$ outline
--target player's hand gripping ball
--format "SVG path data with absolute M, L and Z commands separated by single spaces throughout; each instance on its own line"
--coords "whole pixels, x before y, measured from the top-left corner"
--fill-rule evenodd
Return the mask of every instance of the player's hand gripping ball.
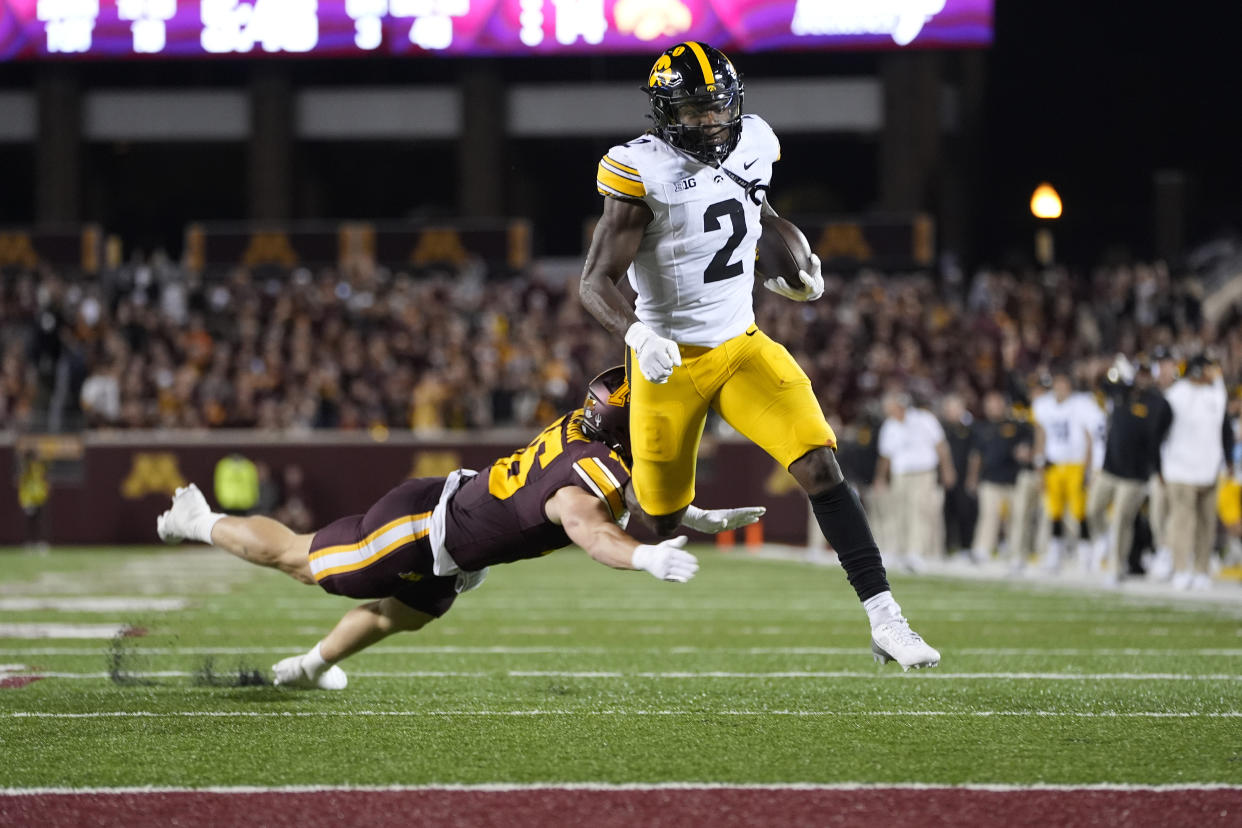
M 773 292 L 795 301 L 812 301 L 822 296 L 824 285 L 818 257 L 813 253 L 805 236 L 792 222 L 778 216 L 764 214 L 761 218 L 762 233 L 758 243 L 756 267 L 757 275 L 765 278 L 764 287 Z

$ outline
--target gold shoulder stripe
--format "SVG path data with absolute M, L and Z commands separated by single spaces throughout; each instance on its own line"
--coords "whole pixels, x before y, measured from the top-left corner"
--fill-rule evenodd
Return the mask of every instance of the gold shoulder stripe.
M 638 176 L 641 175 L 637 169 L 621 163 L 607 155 L 603 159 L 604 162 L 617 169 L 617 171 L 629 173 Z
M 628 179 L 641 182 L 643 177 L 637 171 L 631 172 L 631 168 L 622 166 L 617 164 L 606 156 L 601 162 L 602 166 Z
M 638 203 L 644 203 L 642 199 L 630 196 L 597 183 L 597 192 L 601 195 L 608 197 L 613 197 L 623 201 Z
M 643 198 L 646 193 L 645 187 L 641 181 L 635 181 L 618 174 L 609 169 L 601 162 L 597 171 L 597 184 L 602 188 L 632 198 Z
M 618 518 L 625 512 L 624 499 L 617 480 L 597 458 L 588 457 L 579 461 L 575 464 L 590 480 L 597 488 L 597 494 L 602 496 L 614 519 Z
M 706 55 L 702 47 L 698 42 L 688 40 L 687 45 L 695 55 L 705 78 L 705 82 L 708 86 L 715 84 L 714 74 L 711 68 Z

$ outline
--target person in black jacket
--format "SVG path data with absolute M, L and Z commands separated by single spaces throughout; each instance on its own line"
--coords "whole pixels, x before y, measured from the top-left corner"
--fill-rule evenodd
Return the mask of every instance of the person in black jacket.
M 1115 584 L 1126 569 L 1133 538 L 1135 520 L 1144 502 L 1148 478 L 1160 470 L 1159 448 L 1171 423 L 1171 409 L 1159 390 L 1155 388 L 1151 372 L 1144 362 L 1134 367 L 1124 356 L 1119 356 L 1107 373 L 1104 386 L 1111 408 L 1103 467 L 1096 485 L 1092 487 L 1087 513 L 1095 537 L 1103 537 L 1107 527 L 1107 545 L 1103 569 L 1106 583 Z M 1111 503 L 1111 518 L 1107 513 Z
M 991 391 L 984 398 L 984 417 L 972 424 L 966 487 L 971 493 L 978 492 L 979 514 L 972 541 L 972 556 L 976 562 L 988 560 L 996 549 L 1004 514 L 1015 515 L 1015 487 L 1020 471 L 1029 467 L 1033 433 L 1031 424 L 1010 414 L 1006 398 L 998 391 Z M 1006 541 L 1012 548 L 1021 540 L 1012 520 Z M 1020 550 L 1015 549 L 1014 564 L 1021 562 Z
M 975 491 L 967 488 L 966 483 L 974 420 L 960 395 L 952 393 L 945 396 L 941 403 L 941 417 L 949 452 L 955 471 L 956 484 L 945 489 L 944 517 L 946 530 L 945 549 L 951 552 L 957 552 L 973 558 L 972 545 L 979 509 Z

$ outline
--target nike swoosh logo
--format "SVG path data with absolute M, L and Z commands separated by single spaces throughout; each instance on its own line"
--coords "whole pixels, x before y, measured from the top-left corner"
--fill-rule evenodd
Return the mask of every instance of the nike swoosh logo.
M 755 330 L 747 331 L 745 336 L 753 336 L 756 332 L 757 334 L 757 329 Z
M 747 163 L 743 163 L 744 170 L 750 170 L 748 169 L 759 160 L 756 158 Z

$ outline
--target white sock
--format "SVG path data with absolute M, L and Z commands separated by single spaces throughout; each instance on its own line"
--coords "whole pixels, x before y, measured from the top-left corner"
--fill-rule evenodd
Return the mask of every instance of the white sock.
M 321 653 L 321 642 L 315 645 L 311 650 L 302 657 L 302 666 L 304 671 L 310 678 L 315 679 L 324 672 L 331 666 L 323 657 Z
M 902 618 L 901 608 L 893 598 L 891 591 L 884 591 L 864 601 L 863 606 L 868 615 L 872 629 L 876 628 L 887 622 Z
M 191 539 L 211 545 L 212 544 L 211 533 L 216 523 L 227 515 L 220 513 L 210 512 L 194 519 L 188 528 Z

